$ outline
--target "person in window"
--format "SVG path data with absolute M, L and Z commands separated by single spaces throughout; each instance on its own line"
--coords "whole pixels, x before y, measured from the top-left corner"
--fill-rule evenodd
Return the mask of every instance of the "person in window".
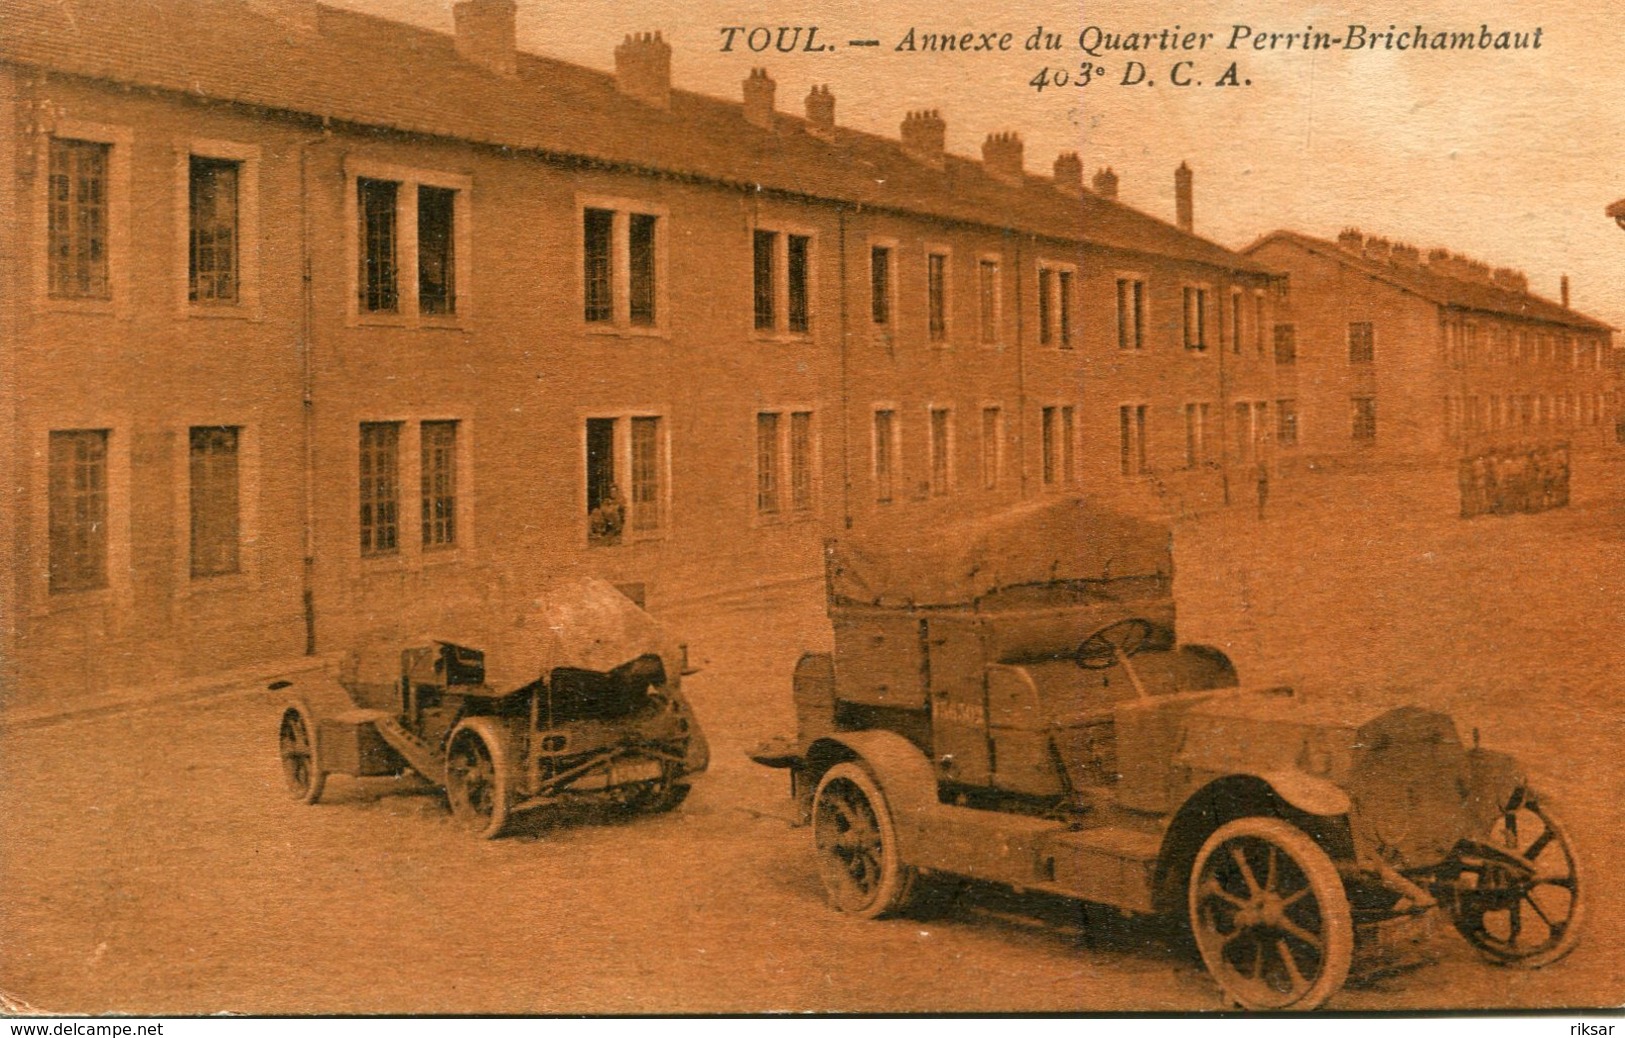
M 589 515 L 589 528 L 591 540 L 597 543 L 618 544 L 624 529 L 626 508 L 625 502 L 617 484 L 611 484 L 600 503 Z

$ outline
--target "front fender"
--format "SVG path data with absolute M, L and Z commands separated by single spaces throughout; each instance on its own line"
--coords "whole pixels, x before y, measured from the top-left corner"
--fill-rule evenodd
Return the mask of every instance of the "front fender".
M 807 749 L 806 760 L 816 772 L 811 778 L 813 786 L 828 767 L 842 760 L 855 759 L 868 770 L 885 796 L 892 815 L 902 861 L 918 860 L 923 843 L 926 819 L 939 805 L 937 781 L 929 761 L 921 750 L 902 736 L 885 729 L 832 733 L 817 740 Z
M 1309 814 L 1326 817 L 1344 816 L 1350 812 L 1351 804 L 1349 796 L 1341 787 L 1327 779 L 1316 777 L 1295 769 L 1279 769 L 1259 773 L 1257 777 L 1267 784 L 1290 805 Z

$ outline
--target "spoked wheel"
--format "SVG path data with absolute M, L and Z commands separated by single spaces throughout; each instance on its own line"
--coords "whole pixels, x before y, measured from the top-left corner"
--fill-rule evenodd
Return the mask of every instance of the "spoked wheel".
M 291 798 L 306 804 L 315 804 L 324 790 L 326 775 L 317 764 L 314 721 L 308 708 L 301 702 L 287 706 L 282 716 L 278 735 L 279 751 L 286 788 Z
M 1275 818 L 1247 817 L 1225 824 L 1207 840 L 1195 860 L 1189 892 L 1189 908 L 1193 934 L 1206 967 L 1230 999 L 1246 1009 L 1306 1011 L 1320 1006 L 1344 985 L 1353 959 L 1353 928 L 1349 904 L 1340 876 L 1325 852 L 1300 830 Z
M 1565 831 L 1551 814 L 1544 799 L 1532 789 L 1518 789 L 1509 800 L 1485 842 L 1509 857 L 1503 861 L 1489 856 L 1467 863 L 1458 881 L 1452 918 L 1458 930 L 1480 953 L 1495 963 L 1523 968 L 1536 968 L 1553 963 L 1569 953 L 1578 942 L 1585 901 L 1577 857 Z
M 629 788 L 622 796 L 621 802 L 626 810 L 638 813 L 655 814 L 673 811 L 685 801 L 691 789 L 690 785 L 676 783 L 677 769 L 668 764 L 662 778 Z
M 447 755 L 445 785 L 448 801 L 454 817 L 478 837 L 489 839 L 500 835 L 508 821 L 512 802 L 506 756 L 498 732 L 485 718 L 475 718 L 461 724 L 451 738 Z
M 866 770 L 857 763 L 841 763 L 828 770 L 814 797 L 813 828 L 822 879 L 834 910 L 857 918 L 872 919 L 900 909 L 907 901 L 917 873 L 901 861 L 893 822 L 886 800 Z

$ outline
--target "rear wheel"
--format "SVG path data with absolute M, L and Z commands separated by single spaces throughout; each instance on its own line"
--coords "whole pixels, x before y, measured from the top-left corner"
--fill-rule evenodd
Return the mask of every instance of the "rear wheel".
M 1509 799 L 1485 842 L 1513 857 L 1511 862 L 1484 861 L 1463 872 L 1455 893 L 1453 923 L 1471 945 L 1492 962 L 1522 968 L 1536 968 L 1556 962 L 1571 951 L 1578 942 L 1585 903 L 1578 861 L 1568 837 L 1538 792 L 1521 788 Z
M 1193 935 L 1206 967 L 1231 1000 L 1248 1010 L 1305 1010 L 1317 1008 L 1342 987 L 1352 963 L 1353 925 L 1346 893 L 1336 867 L 1322 849 L 1300 830 L 1278 819 L 1247 816 L 1224 825 L 1207 840 L 1195 859 L 1189 891 L 1189 911 Z
M 501 834 L 509 819 L 512 797 L 509 768 L 501 737 L 494 725 L 485 718 L 475 718 L 460 725 L 449 742 L 445 770 L 445 787 L 453 817 L 478 837 L 489 839 Z
M 314 720 L 307 706 L 301 701 L 288 706 L 283 713 L 278 732 L 279 753 L 287 792 L 293 799 L 306 804 L 314 804 L 319 800 L 325 785 L 326 773 L 319 769 L 316 748 Z
M 908 901 L 917 873 L 900 859 L 895 827 L 887 801 L 869 773 L 860 764 L 851 762 L 835 765 L 825 774 L 814 796 L 813 827 L 821 877 L 834 910 L 857 918 L 872 919 L 900 910 Z

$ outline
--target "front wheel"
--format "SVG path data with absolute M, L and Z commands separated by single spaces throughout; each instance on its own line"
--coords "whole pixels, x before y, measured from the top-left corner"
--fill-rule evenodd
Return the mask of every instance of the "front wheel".
M 491 839 L 501 834 L 508 822 L 512 803 L 510 772 L 503 742 L 496 726 L 486 718 L 475 718 L 461 723 L 449 741 L 445 769 L 445 786 L 450 807 L 455 819 L 480 838 Z
M 1464 870 L 1454 895 L 1453 922 L 1463 937 L 1489 961 L 1512 967 L 1537 968 L 1559 961 L 1578 943 L 1585 904 L 1578 860 L 1568 837 L 1540 793 L 1526 788 L 1517 790 L 1505 806 L 1485 842 L 1512 857 L 1503 862 L 1488 858 Z
M 1222 826 L 1206 841 L 1195 859 L 1189 891 L 1189 912 L 1193 935 L 1207 969 L 1230 999 L 1245 1009 L 1306 1011 L 1319 1007 L 1343 986 L 1353 960 L 1353 928 L 1350 908 L 1340 876 L 1326 853 L 1299 829 L 1275 818 L 1245 817 Z
M 814 794 L 813 827 L 821 877 L 834 910 L 856 918 L 873 919 L 899 910 L 907 903 L 917 872 L 901 861 L 893 819 L 886 799 L 866 769 L 855 762 L 837 764 L 826 773 Z
M 304 804 L 315 804 L 322 794 L 327 774 L 319 768 L 315 736 L 316 728 L 310 709 L 302 702 L 296 702 L 285 708 L 279 725 L 278 745 L 286 789 L 290 797 Z

